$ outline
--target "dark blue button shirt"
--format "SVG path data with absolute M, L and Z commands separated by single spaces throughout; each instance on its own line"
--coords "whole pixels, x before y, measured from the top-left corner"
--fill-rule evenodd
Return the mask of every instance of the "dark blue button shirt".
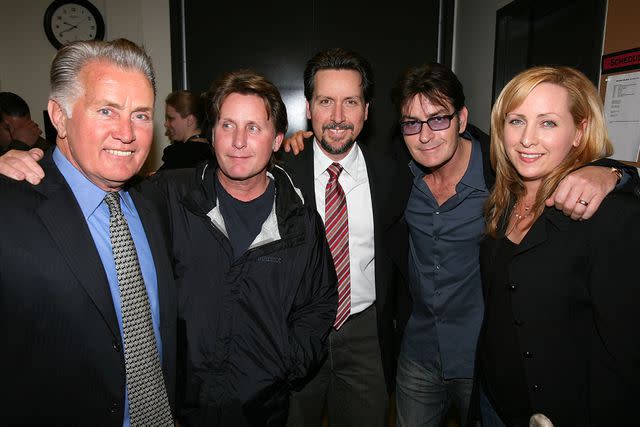
M 404 334 L 402 354 L 432 371 L 439 371 L 440 365 L 445 379 L 462 378 L 472 378 L 476 344 L 483 316 L 483 302 L 479 264 L 479 244 L 485 228 L 483 208 L 489 193 L 484 180 L 481 148 L 478 140 L 472 140 L 472 150 L 468 168 L 461 180 L 456 186 L 456 193 L 440 207 L 424 180 L 425 173 L 414 161 L 410 162 L 409 167 L 415 178 L 405 214 L 410 233 L 409 283 L 413 304 L 413 310 Z

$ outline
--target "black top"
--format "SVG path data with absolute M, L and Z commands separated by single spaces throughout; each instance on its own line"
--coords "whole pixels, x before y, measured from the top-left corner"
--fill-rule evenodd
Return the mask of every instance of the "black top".
M 213 159 L 213 152 L 211 146 L 208 142 L 201 142 L 188 140 L 184 142 L 176 142 L 164 149 L 162 159 L 164 164 L 157 170 L 185 168 L 191 168 L 197 166 L 200 162 Z
M 495 258 L 485 273 L 496 286 L 492 286 L 485 310 L 485 324 L 486 336 L 485 343 L 479 356 L 483 369 L 483 389 L 497 410 L 504 418 L 508 425 L 528 425 L 528 421 L 531 411 L 524 370 L 522 353 L 515 329 L 520 320 L 515 318 L 512 308 L 511 294 L 515 291 L 508 278 L 508 266 L 514 252 L 518 246 L 504 236 L 496 241 Z
M 271 212 L 275 195 L 275 187 L 273 182 L 270 178 L 266 191 L 257 198 L 247 202 L 241 201 L 235 198 L 228 193 L 220 183 L 216 174 L 216 190 L 218 194 L 220 203 L 220 210 L 225 223 L 225 227 L 232 246 L 235 259 L 239 258 L 249 247 L 261 230 L 263 224 Z

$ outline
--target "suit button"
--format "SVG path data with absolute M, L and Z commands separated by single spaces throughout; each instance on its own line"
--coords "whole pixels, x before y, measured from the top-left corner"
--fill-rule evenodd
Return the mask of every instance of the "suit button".
M 530 351 L 526 351 L 523 353 L 523 357 L 527 359 L 529 359 L 533 357 L 533 355 Z
M 536 384 L 534 384 L 532 388 L 533 388 L 533 390 L 537 392 L 542 390 L 542 387 L 540 385 Z
M 514 320 L 513 324 L 516 326 L 523 326 L 524 324 L 524 322 L 519 320 Z
M 115 340 L 114 339 L 113 344 L 112 342 L 113 348 L 116 352 L 120 352 L 121 350 L 121 345 L 119 341 Z
M 516 292 L 517 286 L 516 284 L 515 284 L 510 284 L 508 287 L 510 291 L 514 292 L 515 290 Z
M 117 402 L 113 402 L 110 406 L 109 411 L 110 413 L 115 414 L 117 411 L 118 413 L 119 404 Z

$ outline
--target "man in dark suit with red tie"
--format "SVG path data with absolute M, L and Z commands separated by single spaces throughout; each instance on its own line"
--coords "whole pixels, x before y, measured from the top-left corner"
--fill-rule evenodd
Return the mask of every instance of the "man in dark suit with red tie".
M 396 164 L 356 141 L 367 119 L 373 84 L 369 62 L 354 52 L 338 48 L 320 52 L 308 61 L 304 74 L 305 96 L 307 100 L 307 117 L 312 123 L 314 137 L 304 142 L 307 148 L 296 157 L 284 155 L 284 166 L 323 218 L 339 282 L 338 314 L 329 338 L 329 356 L 316 376 L 291 399 L 289 426 L 320 426 L 325 405 L 331 426 L 386 426 L 389 394 L 395 385 L 395 368 L 402 318 L 398 311 L 399 301 L 408 304 L 408 295 L 391 257 L 395 242 L 406 245 L 406 227 L 397 221 L 402 215 L 406 202 L 397 190 L 398 183 L 407 173 Z

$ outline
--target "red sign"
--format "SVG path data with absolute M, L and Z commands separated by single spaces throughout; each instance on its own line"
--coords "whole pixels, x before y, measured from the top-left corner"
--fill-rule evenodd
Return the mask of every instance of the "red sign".
M 614 53 L 603 55 L 602 60 L 602 74 L 606 74 L 614 72 L 625 71 L 629 70 L 640 69 L 640 48 L 632 49 Z

